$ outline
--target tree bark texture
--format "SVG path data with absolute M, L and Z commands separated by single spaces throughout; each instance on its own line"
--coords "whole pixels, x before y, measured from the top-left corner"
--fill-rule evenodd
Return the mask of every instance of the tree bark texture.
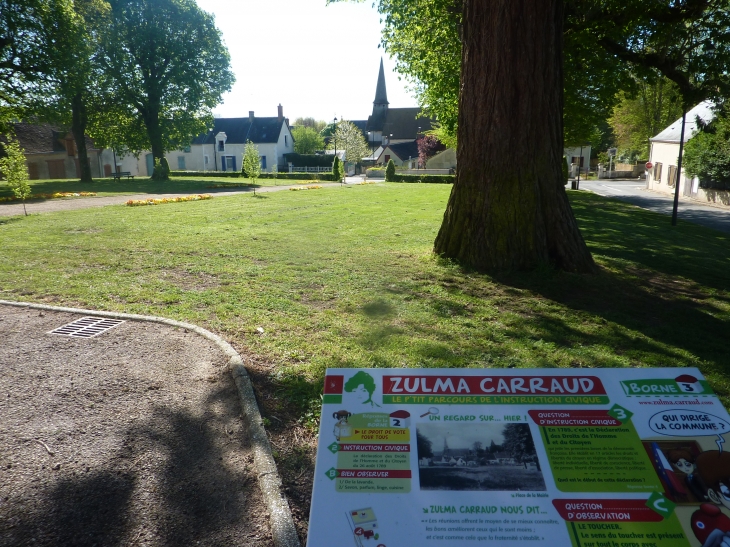
M 86 143 L 86 139 L 85 135 L 88 122 L 86 107 L 81 93 L 77 92 L 72 99 L 72 123 L 71 130 L 76 146 L 79 164 L 80 178 L 80 182 L 93 182 L 91 172 Z
M 525 270 L 547 263 L 568 271 L 591 272 L 596 267 L 580 233 L 566 194 L 562 172 L 563 143 L 562 0 L 465 0 L 458 135 L 458 173 L 434 248 L 436 253 L 485 271 Z

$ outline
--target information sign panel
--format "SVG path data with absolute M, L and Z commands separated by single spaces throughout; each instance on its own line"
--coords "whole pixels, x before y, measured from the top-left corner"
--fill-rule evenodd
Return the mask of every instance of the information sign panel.
M 724 444 L 730 431 L 730 417 L 697 369 L 329 369 L 326 375 L 308 540 L 308 547 L 510 546 L 601 547 L 714 547 L 730 545 L 730 455 Z

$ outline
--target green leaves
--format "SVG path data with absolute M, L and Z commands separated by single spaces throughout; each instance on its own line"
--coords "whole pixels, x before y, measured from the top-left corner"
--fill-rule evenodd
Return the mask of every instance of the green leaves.
M 261 162 L 258 148 L 254 143 L 249 140 L 246 144 L 244 150 L 242 162 L 243 168 L 243 174 L 247 177 L 251 179 L 252 183 L 254 183 L 261 173 Z
M 0 158 L 0 171 L 10 187 L 15 197 L 23 202 L 31 196 L 32 192 L 29 182 L 29 176 L 24 153 L 18 142 L 11 138 L 8 138 L 8 143 L 3 145 L 7 157 Z
M 292 131 L 292 135 L 294 139 L 294 149 L 296 153 L 303 154 L 314 154 L 316 150 L 324 150 L 324 139 L 313 127 L 297 126 Z

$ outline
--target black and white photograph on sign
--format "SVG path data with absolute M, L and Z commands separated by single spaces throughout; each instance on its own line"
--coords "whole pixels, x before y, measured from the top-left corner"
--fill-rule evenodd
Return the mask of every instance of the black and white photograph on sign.
M 417 445 L 419 464 L 420 490 L 546 491 L 546 486 L 528 424 L 506 423 L 425 423 L 417 425 Z

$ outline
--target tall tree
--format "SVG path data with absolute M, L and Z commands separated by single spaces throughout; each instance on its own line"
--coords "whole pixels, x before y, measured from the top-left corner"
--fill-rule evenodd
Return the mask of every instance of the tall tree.
M 360 163 L 362 159 L 369 154 L 369 148 L 361 131 L 352 123 L 345 120 L 338 122 L 335 134 L 335 138 L 338 150 L 345 151 L 345 156 L 346 162 L 354 164 Z
M 38 110 L 43 118 L 69 128 L 74 138 L 81 182 L 91 182 L 92 178 L 86 141 L 87 131 L 91 121 L 103 108 L 108 96 L 103 95 L 101 83 L 107 81 L 101 75 L 98 60 L 101 46 L 100 34 L 108 21 L 109 5 L 103 0 L 74 0 L 66 13 L 57 13 L 54 25 L 49 29 L 53 64 L 50 76 L 53 92 L 44 98 Z
M 294 141 L 294 149 L 296 153 L 303 154 L 313 154 L 318 150 L 324 150 L 324 139 L 317 130 L 312 127 L 306 126 L 295 126 L 292 130 L 292 134 Z
M 195 135 L 203 132 L 212 120 L 211 109 L 221 101 L 221 95 L 230 89 L 234 81 L 234 76 L 230 69 L 230 57 L 211 15 L 199 9 L 194 0 L 110 0 L 112 11 L 112 22 L 105 37 L 104 65 L 106 74 L 114 78 L 120 104 L 124 105 L 127 114 L 120 129 L 127 132 L 125 139 L 129 142 L 147 142 L 155 160 L 161 160 L 165 152 L 187 143 Z M 139 134 L 143 127 L 145 134 Z
M 326 127 L 327 123 L 322 120 L 316 120 L 312 117 L 299 117 L 294 121 L 293 126 L 298 127 L 307 127 L 313 129 L 319 133 Z
M 610 122 L 617 145 L 621 148 L 639 150 L 646 159 L 649 155 L 650 139 L 682 115 L 681 97 L 672 82 L 663 76 L 657 78 L 637 80 L 636 92 L 626 92 L 621 94 L 621 100 L 614 109 Z
M 578 272 L 591 272 L 596 267 L 580 233 L 565 192 L 562 176 L 563 132 L 562 108 L 563 104 L 563 13 L 561 0 L 547 0 L 537 3 L 520 0 L 464 0 L 461 82 L 459 109 L 458 173 L 434 248 L 437 254 L 456 259 L 479 269 L 492 270 L 528 269 L 543 263 L 552 263 L 563 269 Z
M 68 18 L 73 12 L 72 0 L 0 0 L 0 122 L 6 122 L 12 119 L 21 119 L 31 111 L 33 105 L 43 97 L 53 94 L 50 81 L 54 66 L 57 62 L 57 50 L 54 43 L 54 29 L 67 27 Z

